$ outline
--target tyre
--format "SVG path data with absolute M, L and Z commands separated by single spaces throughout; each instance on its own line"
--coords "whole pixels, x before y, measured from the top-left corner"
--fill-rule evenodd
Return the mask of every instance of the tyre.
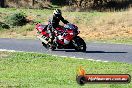
M 83 52 L 87 51 L 86 50 L 86 44 L 83 39 L 78 36 L 76 36 L 73 40 L 73 45 L 76 51 Z

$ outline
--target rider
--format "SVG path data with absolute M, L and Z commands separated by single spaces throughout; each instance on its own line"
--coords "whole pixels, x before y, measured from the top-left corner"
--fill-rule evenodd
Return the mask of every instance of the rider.
M 55 9 L 53 13 L 53 17 L 51 19 L 49 19 L 49 23 L 47 28 L 50 30 L 50 33 L 49 33 L 50 34 L 50 39 L 52 40 L 50 42 L 51 42 L 51 45 L 53 44 L 53 40 L 54 40 L 54 32 L 58 26 L 59 27 L 59 22 L 60 22 L 60 19 L 64 24 L 70 23 L 62 17 L 62 13 L 60 9 Z M 52 46 L 51 46 L 52 47 Z

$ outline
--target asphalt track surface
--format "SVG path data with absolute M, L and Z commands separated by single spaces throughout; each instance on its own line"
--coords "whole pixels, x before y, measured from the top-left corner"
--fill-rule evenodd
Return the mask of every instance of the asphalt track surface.
M 41 43 L 41 41 L 37 40 L 29 40 L 25 39 L 27 40 L 21 39 L 12 39 L 0 38 L 0 47 L 1 51 L 3 49 L 10 50 L 21 51 L 32 52 L 36 52 L 55 55 L 62 56 L 66 57 L 65 56 L 76 58 L 85 59 L 100 61 L 109 62 L 109 61 L 112 62 L 121 62 L 128 63 L 132 64 L 132 45 L 115 44 L 98 43 L 87 43 L 87 51 L 85 52 L 77 52 L 74 50 L 68 50 L 60 49 L 53 51 L 49 51 L 44 48 Z

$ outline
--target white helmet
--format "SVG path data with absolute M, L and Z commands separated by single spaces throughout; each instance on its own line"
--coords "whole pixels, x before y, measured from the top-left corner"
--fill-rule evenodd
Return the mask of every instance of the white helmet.
M 60 9 L 55 9 L 53 13 L 55 16 L 62 15 L 62 13 Z

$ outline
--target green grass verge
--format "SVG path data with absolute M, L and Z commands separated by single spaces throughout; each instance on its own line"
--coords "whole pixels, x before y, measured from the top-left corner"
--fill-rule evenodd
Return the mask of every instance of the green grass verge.
M 0 88 L 132 88 L 132 83 L 128 84 L 87 84 L 83 86 L 81 86 L 77 84 L 75 79 L 76 79 L 77 68 L 80 66 L 81 66 L 88 72 L 86 73 L 93 74 L 128 74 L 132 75 L 132 64 L 123 63 L 111 62 L 107 63 L 103 62 L 99 62 L 84 60 L 75 59 L 71 58 L 65 58 L 54 56 L 43 54 L 32 53 L 14 52 L 0 52 Z

